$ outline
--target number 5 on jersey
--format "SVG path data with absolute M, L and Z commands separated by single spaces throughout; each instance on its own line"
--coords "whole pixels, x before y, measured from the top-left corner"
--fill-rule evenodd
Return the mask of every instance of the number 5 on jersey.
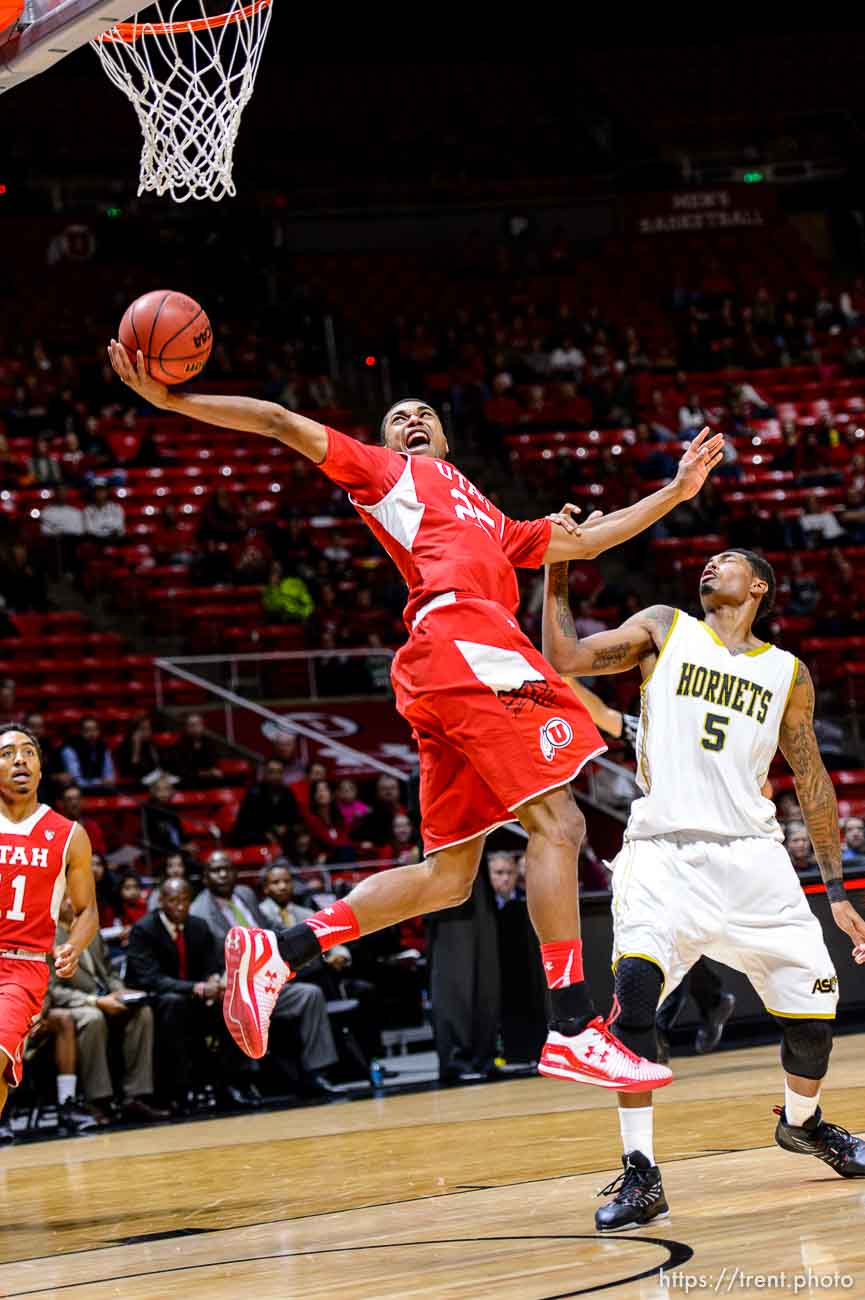
M 719 753 L 724 747 L 727 737 L 725 729 L 731 720 L 730 716 L 718 715 L 710 713 L 706 715 L 704 726 L 704 734 L 701 740 L 702 747 L 706 750 Z

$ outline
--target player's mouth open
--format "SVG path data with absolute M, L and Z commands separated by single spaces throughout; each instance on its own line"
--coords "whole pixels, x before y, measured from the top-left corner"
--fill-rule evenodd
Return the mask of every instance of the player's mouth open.
M 427 447 L 431 444 L 429 432 L 423 428 L 417 428 L 408 432 L 406 436 L 405 445 L 407 451 Z

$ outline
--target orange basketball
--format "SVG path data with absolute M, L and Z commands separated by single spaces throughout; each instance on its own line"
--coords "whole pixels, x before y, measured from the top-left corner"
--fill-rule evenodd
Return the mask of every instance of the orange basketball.
M 182 293 L 168 290 L 155 290 L 141 296 L 130 305 L 121 321 L 118 337 L 134 362 L 137 350 L 143 351 L 147 370 L 153 378 L 170 385 L 177 384 L 194 377 L 201 372 L 210 354 L 213 338 L 211 326 L 204 309 L 193 299 Z

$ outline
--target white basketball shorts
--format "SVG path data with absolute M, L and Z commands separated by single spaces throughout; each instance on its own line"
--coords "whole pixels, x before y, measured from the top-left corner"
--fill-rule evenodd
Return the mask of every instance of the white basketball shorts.
M 701 839 L 689 835 L 627 841 L 613 864 L 613 964 L 626 955 L 642 956 L 658 964 L 666 978 L 662 994 L 667 997 L 702 954 L 745 974 L 770 1013 L 784 1017 L 833 1019 L 838 998 L 837 977 L 822 934 L 784 847 L 769 838 Z

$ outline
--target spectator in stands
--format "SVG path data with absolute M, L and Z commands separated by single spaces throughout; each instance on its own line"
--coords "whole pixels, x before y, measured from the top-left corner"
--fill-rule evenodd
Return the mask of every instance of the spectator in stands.
M 860 489 L 850 489 L 847 493 L 844 507 L 839 516 L 840 523 L 844 530 L 847 540 L 854 545 L 861 545 L 865 540 L 865 493 Z
M 308 388 L 309 397 L 313 405 L 319 409 L 332 408 L 336 405 L 336 397 L 334 387 L 330 378 L 327 373 L 323 372 L 311 379 Z
M 191 713 L 185 718 L 182 732 L 177 742 L 167 755 L 165 765 L 179 780 L 182 785 L 188 788 L 194 788 L 225 780 L 218 765 L 219 751 L 215 741 L 206 734 L 204 720 L 200 713 Z
M 0 678 L 0 714 L 4 720 L 16 720 L 20 712 L 17 706 L 16 696 L 17 692 L 16 683 L 12 677 Z
M 143 887 L 141 879 L 137 872 L 128 869 L 120 878 L 118 886 L 119 901 L 120 907 L 119 921 L 127 931 L 147 913 L 147 894 Z
M 369 806 L 359 799 L 357 783 L 352 778 L 341 778 L 336 785 L 334 805 L 341 818 L 346 829 L 350 835 L 355 823 L 370 812 Z
M 842 857 L 842 861 L 845 867 L 861 869 L 865 864 L 865 820 L 858 817 L 848 817 L 844 823 L 844 839 Z
M 219 485 L 208 499 L 202 512 L 198 533 L 199 541 L 204 542 L 230 543 L 240 541 L 244 536 L 246 529 L 246 521 L 237 508 L 231 495 L 225 487 Z
M 353 837 L 366 849 L 376 845 L 388 844 L 392 830 L 394 817 L 397 813 L 406 811 L 398 778 L 382 772 L 377 779 L 372 806 L 369 813 L 356 824 Z
M 96 480 L 93 489 L 91 502 L 84 509 L 83 515 L 84 531 L 87 536 L 108 541 L 125 536 L 125 512 L 119 503 L 110 499 L 108 489 L 104 482 Z
M 412 820 L 406 812 L 398 811 L 393 818 L 390 842 L 388 846 L 388 853 L 395 865 L 404 865 L 408 863 L 417 863 L 423 860 L 423 850 L 419 835 Z
M 515 901 L 525 901 L 525 892 L 518 887 L 518 872 L 515 858 L 507 852 L 490 852 L 487 859 L 490 881 L 495 897 L 496 906 L 499 911 L 508 903 Z
M 65 769 L 75 783 L 82 789 L 113 787 L 117 781 L 112 755 L 101 734 L 101 724 L 97 718 L 90 716 L 82 719 L 80 733 L 67 739 L 61 750 L 61 759 Z
M 539 946 L 530 924 L 524 886 L 520 884 L 517 857 L 510 853 L 495 850 L 487 855 L 487 865 L 497 916 L 499 963 L 501 990 L 501 1027 L 503 1054 L 508 1061 L 537 1061 L 546 1034 L 546 991 Z
M 253 1086 L 251 1064 L 236 1047 L 225 1030 L 221 1008 L 224 989 L 221 976 L 223 961 L 221 946 L 205 921 L 189 914 L 192 896 L 188 882 L 171 878 L 161 885 L 158 910 L 152 911 L 134 926 L 129 938 L 128 977 L 154 997 L 157 1047 L 157 1070 L 160 1092 L 170 1103 L 175 1114 L 189 1114 L 198 1109 L 193 1086 L 208 1081 L 216 1072 L 219 1101 L 233 1107 L 256 1106 L 261 1098 Z M 209 1064 L 208 1039 L 218 1044 L 218 1066 L 216 1071 Z
M 281 563 L 275 559 L 270 566 L 267 584 L 262 589 L 262 606 L 270 621 L 279 622 L 303 622 L 313 614 L 314 602 L 305 581 L 298 575 L 284 575 Z
M 678 425 L 679 431 L 683 438 L 688 439 L 693 438 L 708 423 L 708 416 L 702 405 L 699 394 L 692 392 L 687 402 L 680 406 L 678 413 Z
M 334 1090 L 323 1072 L 336 1061 L 337 1057 L 324 996 L 319 988 L 298 978 L 283 986 L 274 1009 L 270 1042 L 270 1053 L 287 1065 L 286 1045 L 280 1042 L 279 1025 L 297 1020 L 301 1044 L 301 1066 L 304 1073 L 303 1087 L 310 1094 L 330 1094 Z M 235 925 L 268 928 L 268 920 L 262 913 L 254 892 L 248 887 L 237 884 L 237 871 L 227 853 L 221 850 L 212 854 L 204 869 L 204 888 L 191 906 L 190 915 L 206 920 L 221 952 L 228 930 Z
M 15 623 L 7 611 L 5 597 L 0 593 L 0 639 L 15 638 L 19 636 L 19 631 Z
M 114 1088 L 108 1062 L 109 1036 L 114 1028 L 122 1037 L 123 1071 L 121 1113 L 124 1118 L 140 1122 L 156 1122 L 169 1118 L 168 1113 L 159 1110 L 145 1100 L 153 1094 L 153 1015 L 149 1006 L 134 997 L 134 993 L 112 971 L 102 939 L 98 934 L 81 956 L 77 973 L 70 979 L 61 980 L 52 972 L 50 990 L 53 1004 L 70 1011 L 76 1026 L 79 1072 L 85 1096 L 94 1109 L 110 1119 L 113 1115 Z M 66 943 L 74 915 L 70 900 L 66 898 L 61 906 L 56 943 Z
M 562 379 L 570 380 L 578 384 L 582 382 L 582 377 L 586 362 L 584 354 L 576 345 L 572 336 L 566 335 L 562 340 L 561 344 L 553 350 L 550 360 L 551 372 Z
M 299 816 L 297 802 L 290 789 L 283 782 L 284 766 L 281 760 L 272 757 L 265 764 L 262 779 L 247 791 L 241 804 L 232 834 L 233 842 L 240 845 L 261 843 L 267 841 L 282 847 Z
M 336 804 L 330 782 L 322 779 L 314 782 L 311 787 L 309 805 L 303 812 L 304 820 L 317 847 L 327 855 L 327 860 L 333 862 L 353 860 L 355 855 L 345 822 Z
M 41 537 L 55 539 L 58 548 L 59 572 L 73 574 L 78 570 L 78 543 L 84 532 L 84 519 L 82 509 L 70 503 L 68 485 L 61 483 L 55 488 L 54 499 L 42 506 L 40 520 Z
M 303 915 L 298 915 L 298 905 L 295 899 L 295 880 L 288 865 L 277 862 L 265 868 L 261 876 L 262 899 L 260 904 L 262 912 L 269 921 L 271 928 L 284 926 L 288 928 L 312 913 L 307 909 L 302 909 Z M 348 948 L 343 948 L 344 952 L 348 954 Z
M 33 562 L 26 544 L 17 540 L 12 545 L 4 562 L 0 568 L 0 590 L 9 609 L 19 613 L 47 611 L 48 603 L 45 576 L 41 566 Z
M 278 759 L 283 763 L 283 781 L 288 787 L 304 779 L 305 769 L 298 752 L 298 738 L 296 734 L 282 730 L 276 730 L 269 738 L 271 746 L 271 757 Z M 263 776 L 264 762 L 259 766 L 258 780 Z
M 786 827 L 785 846 L 796 871 L 800 874 L 814 870 L 817 866 L 807 829 L 803 823 L 790 822 Z
M 92 855 L 92 868 L 94 877 L 100 930 L 111 929 L 116 925 L 120 914 L 120 904 L 116 878 L 108 866 L 103 853 L 94 851 Z
M 141 782 L 152 775 L 160 768 L 161 762 L 159 754 L 152 740 L 153 733 L 152 722 L 148 715 L 142 714 L 132 720 L 127 728 L 124 738 L 114 753 L 115 766 L 122 777 L 130 781 Z
M 310 832 L 306 826 L 299 824 L 294 830 L 286 851 L 291 864 L 296 867 L 310 867 L 323 865 L 327 860 L 327 855 L 317 847 Z
M 36 486 L 50 487 L 62 484 L 62 470 L 59 458 L 52 452 L 52 438 L 50 433 L 44 433 L 37 436 L 33 453 L 27 460 L 27 478 L 30 483 Z
M 176 781 L 173 777 L 163 774 L 152 784 L 150 799 L 142 806 L 142 836 L 145 845 L 150 852 L 159 855 L 164 855 L 184 849 L 185 839 L 180 816 L 171 806 L 174 796 Z
M 785 826 L 791 822 L 802 822 L 802 815 L 800 806 L 796 797 L 792 792 L 785 792 L 779 796 L 776 802 L 777 813 L 780 822 Z
M 148 896 L 147 905 L 148 912 L 156 910 L 160 907 L 162 885 L 168 880 L 181 880 L 191 885 L 185 857 L 183 853 L 171 853 L 166 856 L 162 869 L 158 876 L 156 881 Z
M 844 530 L 834 513 L 826 507 L 822 507 L 816 494 L 811 494 L 807 499 L 805 510 L 800 516 L 798 522 L 806 541 L 806 545 L 813 547 L 823 545 L 831 545 L 836 543 L 838 539 L 844 537 Z
M 107 851 L 105 837 L 100 823 L 87 815 L 80 785 L 73 783 L 66 786 L 61 795 L 58 804 L 58 811 L 65 817 L 72 821 L 80 823 L 87 834 L 94 851 L 104 857 Z

